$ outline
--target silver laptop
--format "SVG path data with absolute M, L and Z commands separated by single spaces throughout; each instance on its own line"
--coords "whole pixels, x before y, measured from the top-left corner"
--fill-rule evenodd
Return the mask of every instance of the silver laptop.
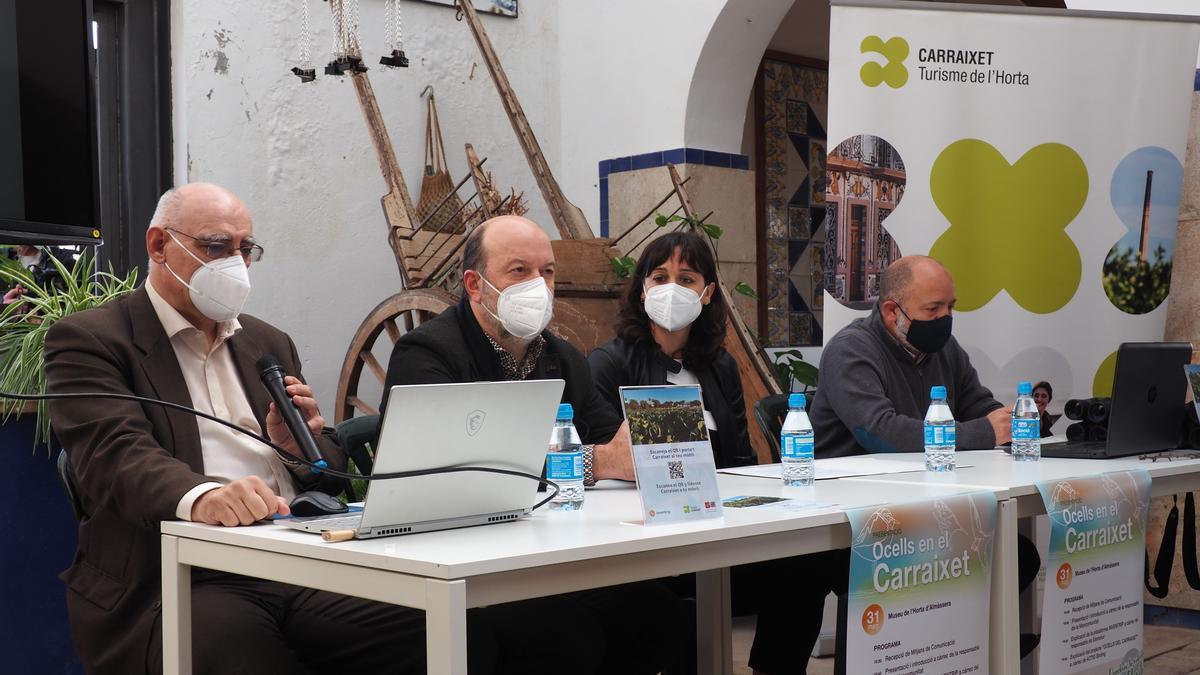
M 549 438 L 564 385 L 563 379 L 543 380 L 395 386 L 391 389 L 375 454 L 374 474 L 461 466 L 483 466 L 520 471 L 537 476 L 542 474 Z M 439 530 L 511 521 L 529 513 L 538 496 L 536 481 L 520 477 L 481 472 L 458 472 L 370 481 L 361 514 L 282 519 L 276 523 L 313 533 L 353 530 L 355 538 L 369 538 Z

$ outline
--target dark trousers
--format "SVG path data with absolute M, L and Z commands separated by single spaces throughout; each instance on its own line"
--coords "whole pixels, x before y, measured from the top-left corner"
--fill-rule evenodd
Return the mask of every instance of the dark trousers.
M 692 639 L 696 623 L 693 606 L 683 601 L 660 581 L 645 581 L 554 596 L 565 600 L 577 608 L 574 614 L 560 622 L 546 615 L 531 617 L 526 629 L 535 632 L 539 643 L 553 638 L 542 630 L 584 631 L 587 636 L 587 647 L 603 656 L 596 672 L 615 675 L 654 675 L 660 672 L 679 673 L 679 659 L 690 653 L 694 661 L 695 643 Z M 574 673 L 589 672 L 564 662 L 548 663 L 537 672 Z M 596 626 L 595 633 L 578 626 L 561 626 L 574 623 L 574 616 L 587 617 Z M 496 672 L 526 672 L 520 670 Z
M 841 662 L 844 673 L 844 599 L 848 585 L 849 549 L 839 549 L 767 562 L 775 568 L 771 576 L 761 575 L 759 579 L 759 609 L 754 640 L 748 664 L 752 669 L 773 675 L 806 673 L 809 658 L 820 635 L 826 596 L 831 592 L 837 593 L 841 602 L 839 606 L 837 660 Z M 786 590 L 778 586 L 780 579 L 796 579 Z
M 198 569 L 193 575 L 192 598 L 193 669 L 197 675 L 336 673 L 426 673 L 424 612 L 275 582 Z M 660 584 L 644 582 L 467 610 L 468 662 L 470 673 L 656 673 L 677 655 L 679 636 L 656 634 L 664 626 L 680 626 L 682 608 L 677 598 Z M 146 653 L 148 673 L 162 673 L 161 619 Z
M 730 591 L 733 616 L 757 615 L 756 628 L 748 663 L 752 669 L 770 674 L 805 673 L 809 656 L 819 636 L 825 598 L 831 590 L 844 594 L 846 589 L 849 563 L 848 550 L 838 550 L 782 559 L 768 560 L 730 568 Z M 682 598 L 693 598 L 695 594 L 695 575 L 688 574 L 661 580 Z M 685 658 L 691 648 L 691 660 L 684 659 L 679 672 L 694 672 L 694 639 L 683 643 Z

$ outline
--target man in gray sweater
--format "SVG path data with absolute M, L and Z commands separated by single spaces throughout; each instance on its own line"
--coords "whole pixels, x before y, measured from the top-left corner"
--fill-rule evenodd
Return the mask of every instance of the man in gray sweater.
M 912 255 L 897 259 L 882 275 L 879 300 L 868 317 L 855 320 L 836 334 L 824 347 L 819 367 L 823 375 L 811 411 L 818 458 L 875 453 L 923 451 L 923 421 L 932 385 L 946 386 L 949 404 L 956 420 L 956 447 L 961 450 L 993 448 L 1010 440 L 1010 410 L 994 399 L 991 392 L 980 383 L 965 351 L 950 334 L 955 300 L 954 282 L 948 271 L 932 257 Z
M 923 452 L 923 422 L 932 386 L 945 386 L 956 423 L 957 450 L 988 449 L 1011 440 L 1011 410 L 999 403 L 981 383 L 964 350 L 951 335 L 955 291 L 952 276 L 938 261 L 926 256 L 911 255 L 893 262 L 882 275 L 879 300 L 868 317 L 853 321 L 825 344 L 820 363 L 822 376 L 810 414 L 814 430 L 816 456 L 831 457 L 876 453 Z M 815 575 L 814 584 L 844 595 L 849 554 L 843 550 L 812 557 L 817 570 L 828 566 L 829 572 Z M 1040 559 L 1035 545 L 1023 536 L 1018 538 L 1018 573 L 1020 590 L 1027 588 L 1039 571 Z M 1020 653 L 1023 658 L 1038 644 L 1038 635 L 1022 634 Z M 839 613 L 839 626 L 846 618 Z

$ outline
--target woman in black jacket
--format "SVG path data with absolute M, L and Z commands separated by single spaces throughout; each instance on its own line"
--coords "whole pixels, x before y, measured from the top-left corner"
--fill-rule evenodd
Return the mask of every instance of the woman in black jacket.
M 718 468 L 755 464 L 755 456 L 749 441 L 742 388 L 736 361 L 723 349 L 728 312 L 721 294 L 717 292 L 716 265 L 706 242 L 693 233 L 671 233 L 654 240 L 643 252 L 628 290 L 622 299 L 617 328 L 618 337 L 593 351 L 588 358 L 597 391 L 619 414 L 622 408 L 618 387 L 636 385 L 700 384 L 706 419 Z
M 670 233 L 657 238 L 644 249 L 622 302 L 617 321 L 617 338 L 591 352 L 588 358 L 597 392 L 619 413 L 622 409 L 619 391 L 620 386 L 699 384 L 717 468 L 757 463 L 748 435 L 742 386 L 736 362 L 724 349 L 728 311 L 717 285 L 716 263 L 708 244 L 696 233 Z M 748 665 L 757 673 L 804 673 L 819 629 L 824 598 L 802 598 L 804 583 L 792 587 L 800 592 L 778 593 L 780 580 L 804 578 L 804 558 L 794 558 L 734 567 L 730 574 L 735 615 L 757 611 L 759 619 Z M 691 574 L 669 580 L 682 596 L 694 593 Z

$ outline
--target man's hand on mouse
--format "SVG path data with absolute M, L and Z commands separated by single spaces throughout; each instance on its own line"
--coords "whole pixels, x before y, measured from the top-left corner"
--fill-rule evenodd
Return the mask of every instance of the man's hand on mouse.
M 257 476 L 249 476 L 204 493 L 193 503 L 190 520 L 207 524 L 228 526 L 249 525 L 269 517 L 275 514 L 288 515 L 290 511 L 288 504 L 284 499 L 274 494 L 268 486 Z

